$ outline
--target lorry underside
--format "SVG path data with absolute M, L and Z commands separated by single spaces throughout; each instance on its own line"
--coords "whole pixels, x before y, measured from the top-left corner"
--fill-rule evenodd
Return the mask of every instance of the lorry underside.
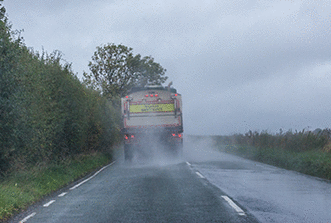
M 177 157 L 182 151 L 183 141 L 182 134 L 175 130 L 177 129 L 153 128 L 149 128 L 142 131 L 129 132 L 124 135 L 124 152 L 125 160 L 131 161 L 134 157 L 147 158 L 153 158 L 162 156 L 171 157 L 169 158 Z

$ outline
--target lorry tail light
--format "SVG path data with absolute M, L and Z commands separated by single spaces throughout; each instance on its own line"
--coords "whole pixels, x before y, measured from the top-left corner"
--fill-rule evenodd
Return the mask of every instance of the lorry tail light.
M 178 134 L 172 133 L 172 136 L 175 137 L 181 138 L 182 136 L 182 134 Z
M 150 97 L 153 97 L 155 95 L 151 94 Z
M 178 96 L 177 92 L 176 94 L 172 94 L 171 97 L 173 99 L 174 99 Z
M 146 94 L 145 97 L 148 97 L 150 95 Z
M 158 94 L 155 94 L 155 97 L 158 97 Z

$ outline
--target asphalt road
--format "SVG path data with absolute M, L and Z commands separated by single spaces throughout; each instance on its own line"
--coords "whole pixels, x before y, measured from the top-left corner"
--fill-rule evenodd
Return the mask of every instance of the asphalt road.
M 115 164 L 106 168 L 90 180 L 71 190 L 69 189 L 65 195 L 60 197 L 56 196 L 44 202 L 44 204 L 30 211 L 34 215 L 24 221 L 29 222 L 102 222 L 256 222 L 253 217 L 248 214 L 238 213 L 223 197 L 225 194 L 217 188 L 208 183 L 208 181 L 200 176 L 194 171 L 190 167 L 186 162 L 163 165 L 152 165 L 133 164 L 129 166 L 123 163 Z M 59 195 L 63 195 L 62 191 Z
M 183 158 L 177 160 L 164 158 L 157 158 L 152 161 L 134 161 L 129 165 L 120 159 L 117 163 L 106 167 L 92 176 L 70 187 L 60 191 L 12 220 L 12 222 L 114 222 L 331 222 L 331 186 L 330 182 L 236 157 L 211 150 L 206 142 L 200 143 L 186 144 Z
M 301 223 L 305 222 L 310 223 L 331 222 L 331 182 L 329 181 L 268 165 L 212 150 L 207 142 L 198 142 L 190 144 L 190 152 L 186 154 L 186 159 L 191 160 L 192 165 L 191 168 L 197 170 L 208 179 L 209 182 L 219 188 L 226 194 L 252 214 L 261 222 L 280 222 Z

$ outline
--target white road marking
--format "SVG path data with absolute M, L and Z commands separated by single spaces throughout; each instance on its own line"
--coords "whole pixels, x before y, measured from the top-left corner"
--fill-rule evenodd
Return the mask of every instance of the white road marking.
M 69 189 L 72 190 L 78 187 L 84 183 L 91 179 L 101 172 L 103 170 L 109 166 L 113 165 L 116 161 L 113 162 L 102 168 L 89 178 L 81 182 L 75 186 Z M 23 223 L 27 221 L 29 219 L 36 215 L 36 212 L 33 212 L 33 213 L 29 215 L 20 221 L 19 223 Z M 48 207 L 57 200 L 52 200 L 42 206 L 44 207 Z M 68 192 L 64 192 L 60 194 L 59 193 L 58 197 L 62 197 L 66 195 L 67 193 Z
M 205 178 L 201 173 L 197 172 L 195 173 L 201 178 Z
M 66 195 L 67 193 L 68 192 L 64 192 L 60 194 L 59 193 L 58 197 L 62 197 Z
M 239 215 L 244 216 L 246 215 L 244 211 L 238 206 L 227 196 L 220 196 L 227 201 L 231 207 L 235 209 L 235 210 Z
M 185 163 L 189 166 L 190 166 L 192 165 L 188 162 Z
M 85 180 L 79 183 L 71 188 L 69 189 L 72 190 L 78 188 L 80 186 L 90 180 L 98 174 L 103 170 L 109 166 L 113 165 L 116 161 L 115 161 L 111 163 L 106 166 L 105 166 L 98 171 L 93 175 Z
M 43 205 L 43 207 L 47 207 L 51 205 L 51 204 L 55 202 L 55 200 L 52 200 L 47 203 Z
M 23 223 L 27 221 L 27 220 L 31 218 L 35 215 L 36 215 L 36 212 L 33 212 L 33 213 L 29 215 L 20 221 L 19 223 Z

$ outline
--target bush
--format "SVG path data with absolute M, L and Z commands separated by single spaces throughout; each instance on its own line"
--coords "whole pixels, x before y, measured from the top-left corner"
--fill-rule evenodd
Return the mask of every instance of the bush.
M 18 67 L 17 62 L 20 54 L 21 38 L 14 39 L 14 36 L 11 31 L 11 27 L 8 23 L 7 19 L 5 16 L 5 9 L 2 7 L 0 10 L 0 79 L 0 146 L 1 150 L 0 157 L 1 164 L 0 165 L 0 174 L 6 171 L 9 167 L 8 160 L 11 149 L 15 143 L 15 136 L 14 138 L 16 120 L 17 116 L 14 111 L 17 106 L 17 104 L 14 99 L 15 95 L 19 90 L 19 86 L 17 80 L 16 72 Z
M 119 132 L 120 121 L 119 110 L 113 108 L 112 103 L 95 90 L 89 88 L 80 82 L 71 69 L 71 65 L 63 61 L 61 53 L 57 50 L 50 54 L 45 52 L 39 53 L 29 49 L 24 45 L 19 33 L 12 32 L 5 16 L 0 12 L 0 129 L 0 176 L 11 170 L 23 169 L 38 165 L 46 165 L 53 162 L 60 162 L 80 154 L 101 151 L 111 155 L 111 146 L 120 141 Z
M 228 152 L 261 162 L 301 172 L 307 174 L 328 179 L 331 179 L 331 155 L 330 150 L 331 146 L 330 137 L 330 128 L 318 131 L 310 132 L 303 131 L 297 132 L 298 131 L 292 132 L 291 130 L 285 133 L 281 131 L 277 134 L 273 135 L 265 131 L 260 133 L 250 131 L 244 135 L 242 134 L 238 134 L 230 136 L 214 136 L 215 145 L 223 151 Z

